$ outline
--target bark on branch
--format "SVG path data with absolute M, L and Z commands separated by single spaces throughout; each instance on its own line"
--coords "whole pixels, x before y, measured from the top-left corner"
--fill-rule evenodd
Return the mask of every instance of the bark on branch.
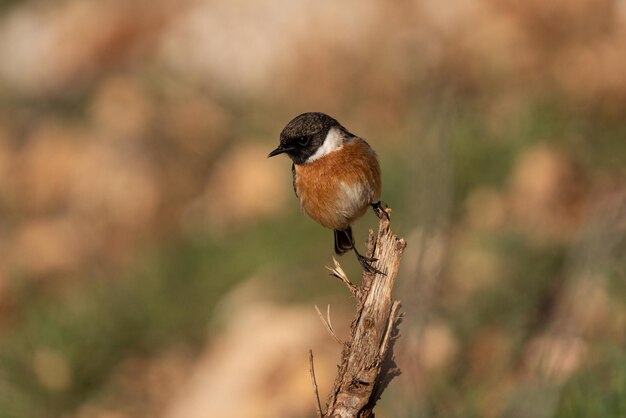
M 374 417 L 373 408 L 388 383 L 399 371 L 393 360 L 393 344 L 398 335 L 399 314 L 400 302 L 392 299 L 392 291 L 406 244 L 405 240 L 397 237 L 390 229 L 390 209 L 385 209 L 386 215 L 382 212 L 377 236 L 370 230 L 367 248 L 367 256 L 377 258 L 373 266 L 384 274 L 363 272 L 361 286 L 352 284 L 336 261 L 333 274 L 344 282 L 357 301 L 356 313 L 351 325 L 351 338 L 343 346 L 341 361 L 335 381 L 327 402 L 327 411 L 322 415 L 326 418 L 367 418 Z

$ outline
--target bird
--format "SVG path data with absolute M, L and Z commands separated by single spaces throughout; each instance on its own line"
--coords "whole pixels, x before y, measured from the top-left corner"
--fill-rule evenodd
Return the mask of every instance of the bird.
M 357 250 L 353 236 L 351 225 L 365 214 L 370 206 L 378 217 L 388 216 L 380 199 L 382 186 L 380 165 L 376 153 L 365 140 L 351 133 L 335 119 L 326 114 L 318 112 L 307 112 L 293 118 L 282 130 L 278 147 L 269 153 L 268 158 L 285 153 L 292 161 L 293 188 L 303 210 L 308 216 L 321 225 L 334 231 L 334 251 L 339 256 L 353 249 L 362 268 L 369 273 L 374 272 L 384 274 L 370 264 L 378 260 L 363 255 Z

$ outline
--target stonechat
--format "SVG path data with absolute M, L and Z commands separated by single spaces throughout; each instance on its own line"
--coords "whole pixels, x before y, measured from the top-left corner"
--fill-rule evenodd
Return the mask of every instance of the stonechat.
M 302 114 L 291 120 L 281 132 L 279 146 L 267 156 L 272 157 L 285 152 L 292 160 L 293 187 L 303 209 L 311 218 L 323 226 L 334 230 L 335 254 L 341 255 L 352 249 L 364 270 L 370 272 L 379 272 L 370 263 L 377 260 L 362 256 L 356 248 L 352 233 L 351 224 L 364 215 L 368 208 L 372 207 L 378 216 L 386 216 L 380 200 L 382 182 L 380 166 L 375 152 L 365 140 L 351 133 L 332 117 L 322 113 L 312 112 Z

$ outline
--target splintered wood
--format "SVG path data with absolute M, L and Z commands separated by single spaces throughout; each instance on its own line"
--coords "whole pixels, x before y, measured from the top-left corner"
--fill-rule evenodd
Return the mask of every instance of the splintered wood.
M 320 414 L 326 418 L 366 418 L 374 417 L 373 409 L 382 392 L 393 377 L 400 373 L 393 360 L 393 344 L 398 335 L 398 325 L 401 319 L 399 311 L 400 302 L 392 299 L 392 291 L 406 244 L 405 240 L 393 234 L 390 228 L 390 208 L 380 212 L 380 222 L 377 237 L 370 231 L 367 248 L 367 256 L 378 259 L 371 265 L 384 274 L 364 272 L 361 286 L 352 284 L 336 260 L 334 268 L 328 269 L 344 283 L 357 302 L 357 310 L 351 326 L 351 339 L 344 343 L 338 373 L 328 399 L 326 412 Z

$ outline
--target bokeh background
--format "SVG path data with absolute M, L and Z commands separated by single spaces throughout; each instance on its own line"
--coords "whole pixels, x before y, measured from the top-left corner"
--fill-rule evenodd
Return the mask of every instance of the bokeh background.
M 329 312 L 340 337 L 346 338 L 354 302 L 324 267 L 332 262 L 332 235 L 302 214 L 291 188 L 290 162 L 285 158 L 266 159 L 286 121 L 307 110 L 328 112 L 378 150 L 384 174 L 383 198 L 393 209 L 394 229 L 409 242 L 396 290 L 406 312 L 395 354 L 402 373 L 387 389 L 376 412 L 382 417 L 625 417 L 626 405 L 626 3 L 622 0 L 490 0 L 416 1 L 141 0 L 1 0 L 0 5 L 0 417 L 128 418 L 133 417 L 197 418 L 309 417 L 315 415 L 308 371 L 308 348 L 314 349 L 321 394 L 324 399 L 332 383 L 341 347 L 326 334 L 313 305 Z M 377 223 L 370 213 L 355 226 L 360 243 Z M 351 256 L 340 259 L 349 276 L 358 281 L 359 267 Z

